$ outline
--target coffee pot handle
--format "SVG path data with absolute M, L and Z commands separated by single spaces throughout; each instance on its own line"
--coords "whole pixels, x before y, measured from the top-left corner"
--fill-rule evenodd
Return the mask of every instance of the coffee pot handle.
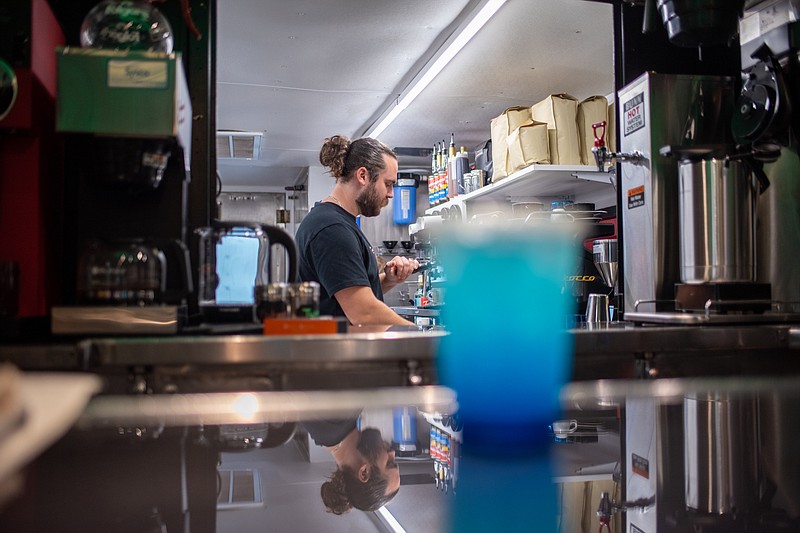
M 167 261 L 167 274 L 163 280 L 165 284 L 164 293 L 164 299 L 169 303 L 179 303 L 186 300 L 194 290 L 191 268 L 191 262 L 188 248 L 182 241 L 175 239 L 156 239 L 152 243 L 162 250 Z M 177 287 L 173 284 L 174 280 L 171 274 L 177 275 L 179 286 Z
M 262 231 L 267 234 L 271 244 L 281 244 L 286 250 L 288 254 L 289 260 L 287 271 L 287 282 L 291 283 L 295 283 L 299 281 L 298 249 L 294 240 L 289 233 L 275 226 L 261 225 Z
M 768 150 L 759 150 L 753 149 L 726 157 L 726 160 L 741 159 L 755 176 L 759 184 L 759 191 L 762 195 L 766 191 L 770 184 L 769 179 L 763 169 L 764 162 L 773 161 L 777 159 L 780 155 L 780 148 Z
M 750 168 L 756 177 L 758 181 L 759 185 L 759 191 L 762 195 L 769 186 L 770 182 L 766 174 L 763 169 L 763 164 L 761 161 L 753 160 L 748 160 L 747 163 Z

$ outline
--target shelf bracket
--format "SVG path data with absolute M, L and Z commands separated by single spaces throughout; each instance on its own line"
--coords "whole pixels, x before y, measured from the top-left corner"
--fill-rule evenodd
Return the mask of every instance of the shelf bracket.
M 589 171 L 585 172 L 581 171 L 580 171 L 570 173 L 575 178 L 584 180 L 597 182 L 607 184 L 609 183 L 609 172 L 593 172 Z

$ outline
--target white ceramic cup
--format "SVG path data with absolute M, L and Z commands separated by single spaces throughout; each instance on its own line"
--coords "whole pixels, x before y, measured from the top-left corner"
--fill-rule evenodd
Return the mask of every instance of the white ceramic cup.
M 576 431 L 578 425 L 577 420 L 571 419 L 573 420 L 559 420 L 552 423 L 552 428 L 554 433 L 557 438 L 565 438 L 570 434 Z

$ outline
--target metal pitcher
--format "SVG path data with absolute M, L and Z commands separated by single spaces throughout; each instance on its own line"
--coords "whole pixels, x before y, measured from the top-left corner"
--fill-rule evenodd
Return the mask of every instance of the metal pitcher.
M 757 201 L 761 191 L 765 190 L 769 183 L 751 159 L 733 154 L 724 146 L 701 147 L 665 147 L 660 153 L 679 158 L 680 279 L 685 283 L 755 282 L 756 242 L 755 238 Z

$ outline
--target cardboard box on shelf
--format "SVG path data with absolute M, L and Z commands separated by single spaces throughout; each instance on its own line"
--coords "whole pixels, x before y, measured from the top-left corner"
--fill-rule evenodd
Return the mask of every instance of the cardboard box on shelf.
M 93 134 L 122 137 L 177 138 L 187 155 L 191 153 L 192 107 L 180 54 L 66 47 L 57 49 L 58 65 L 57 128 L 60 132 Z

